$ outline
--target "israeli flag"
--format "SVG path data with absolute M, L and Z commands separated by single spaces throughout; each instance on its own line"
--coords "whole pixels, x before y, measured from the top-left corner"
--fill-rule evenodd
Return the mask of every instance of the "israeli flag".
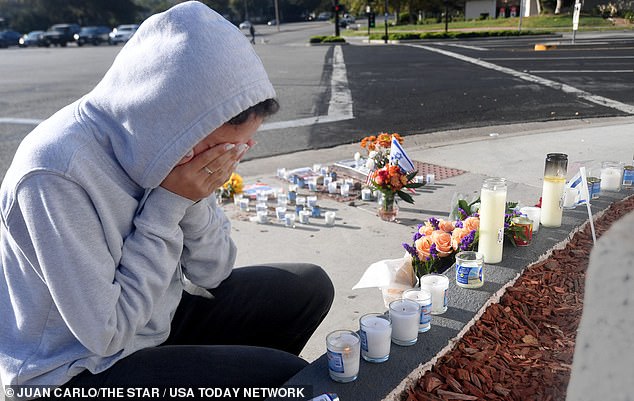
M 391 164 L 400 166 L 404 171 L 408 173 L 414 171 L 415 169 L 414 163 L 412 161 L 408 156 L 396 138 L 392 137 L 390 153 L 389 159 Z
M 565 196 L 572 199 L 566 199 L 564 203 L 568 203 L 571 206 L 576 206 L 585 204 L 589 203 L 589 192 L 587 187 L 587 183 L 585 178 L 585 168 L 582 167 L 568 182 L 566 186 Z

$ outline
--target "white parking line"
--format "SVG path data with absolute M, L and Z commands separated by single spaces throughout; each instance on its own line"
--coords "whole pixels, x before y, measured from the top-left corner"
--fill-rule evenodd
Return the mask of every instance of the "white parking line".
M 468 49 L 473 50 L 484 51 L 488 51 L 488 49 L 486 48 L 475 46 L 470 45 L 454 44 L 448 44 L 448 46 L 450 46 Z
M 327 115 L 317 116 L 286 121 L 263 123 L 259 130 L 260 131 L 307 126 L 324 123 L 329 123 L 346 120 L 354 119 L 352 98 L 347 79 L 347 73 L 342 51 L 341 46 L 336 46 L 334 50 L 331 83 L 331 95 Z M 10 124 L 37 125 L 44 120 L 17 118 L 0 118 L 0 123 Z
M 408 44 L 406 46 L 416 47 L 474 64 L 479 66 L 485 68 L 508 74 L 526 81 L 539 84 L 571 94 L 593 103 L 618 110 L 630 114 L 634 114 L 634 106 L 596 95 L 590 93 L 573 87 L 569 85 L 550 80 L 523 72 L 518 71 L 481 60 L 444 50 L 422 45 Z
M 8 124 L 27 125 L 37 125 L 43 121 L 43 120 L 34 119 L 16 118 L 4 118 L 0 117 L 0 123 Z
M 265 123 L 260 127 L 259 131 L 306 126 L 323 123 L 328 123 L 352 119 L 354 118 L 352 97 L 347 78 L 347 73 L 342 50 L 339 45 L 334 48 L 331 83 L 331 96 L 328 109 L 328 114 L 324 116 L 318 116 L 286 121 Z
M 633 68 L 628 70 L 527 70 L 527 72 L 532 73 L 632 73 L 634 72 Z

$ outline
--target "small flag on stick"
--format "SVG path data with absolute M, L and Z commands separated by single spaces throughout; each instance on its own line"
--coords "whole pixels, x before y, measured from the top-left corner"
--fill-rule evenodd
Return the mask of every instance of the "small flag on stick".
M 400 144 L 394 135 L 392 138 L 390 152 L 390 164 L 397 165 L 401 167 L 407 174 L 415 170 L 414 164 Z

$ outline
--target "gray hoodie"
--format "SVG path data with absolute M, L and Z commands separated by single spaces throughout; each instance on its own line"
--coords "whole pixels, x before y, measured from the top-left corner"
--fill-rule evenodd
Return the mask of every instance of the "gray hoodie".
M 100 83 L 87 95 L 48 118 L 23 140 L 0 188 L 1 251 L 0 299 L 0 374 L 3 385 L 60 385 L 86 369 L 97 374 L 137 350 L 162 344 L 169 335 L 171 320 L 183 292 L 183 275 L 199 286 L 213 289 L 230 274 L 237 250 L 230 237 L 230 224 L 212 197 L 195 203 L 158 186 L 179 160 L 203 138 L 243 110 L 276 95 L 261 62 L 242 32 L 202 3 L 188 1 L 147 19 L 122 50 Z

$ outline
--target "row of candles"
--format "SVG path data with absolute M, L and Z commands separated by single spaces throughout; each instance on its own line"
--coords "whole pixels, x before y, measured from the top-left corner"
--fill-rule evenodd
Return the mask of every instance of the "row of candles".
M 406 290 L 402 293 L 401 298 L 390 301 L 388 313 L 369 313 L 362 316 L 359 320 L 359 330 L 335 330 L 327 335 L 326 341 L 329 375 L 335 381 L 344 383 L 354 381 L 358 376 L 360 368 L 360 359 L 373 363 L 380 363 L 389 359 L 392 343 L 405 347 L 417 344 L 419 333 L 430 331 L 432 315 L 443 314 L 447 309 L 447 300 L 449 280 L 446 276 L 439 274 L 429 274 L 421 277 L 420 282 L 420 287 Z
M 528 235 L 537 232 L 540 226 L 555 228 L 561 226 L 564 208 L 575 208 L 578 200 L 568 193 L 577 193 L 577 189 L 566 186 L 566 180 L 568 156 L 562 153 L 551 153 L 546 156 L 541 201 L 541 207 L 525 207 L 520 209 L 520 213 L 525 216 L 529 222 Z M 484 180 L 481 190 L 479 215 L 480 219 L 478 250 L 483 256 L 485 263 L 498 263 L 502 260 L 507 189 L 506 180 L 502 178 L 497 177 Z M 634 176 L 634 168 L 618 162 L 603 162 L 600 171 L 600 178 L 588 177 L 588 190 L 590 199 L 597 199 L 601 191 L 619 191 L 624 187 L 631 187 Z
M 289 227 L 294 227 L 297 220 L 302 224 L 310 224 L 310 217 L 322 217 L 321 209 L 317 204 L 317 196 L 297 196 L 296 189 L 291 188 L 288 193 L 279 192 L 276 196 L 277 202 L 275 208 L 275 216 L 279 222 L 283 223 Z M 264 191 L 257 191 L 256 196 L 255 210 L 257 222 L 263 224 L 269 223 L 269 206 L 268 202 L 269 196 L 268 192 Z M 236 194 L 234 197 L 234 204 L 239 207 L 241 211 L 248 212 L 251 210 L 250 199 L 242 194 Z M 331 226 L 335 224 L 336 216 L 336 211 L 325 211 L 324 216 L 325 224 Z

